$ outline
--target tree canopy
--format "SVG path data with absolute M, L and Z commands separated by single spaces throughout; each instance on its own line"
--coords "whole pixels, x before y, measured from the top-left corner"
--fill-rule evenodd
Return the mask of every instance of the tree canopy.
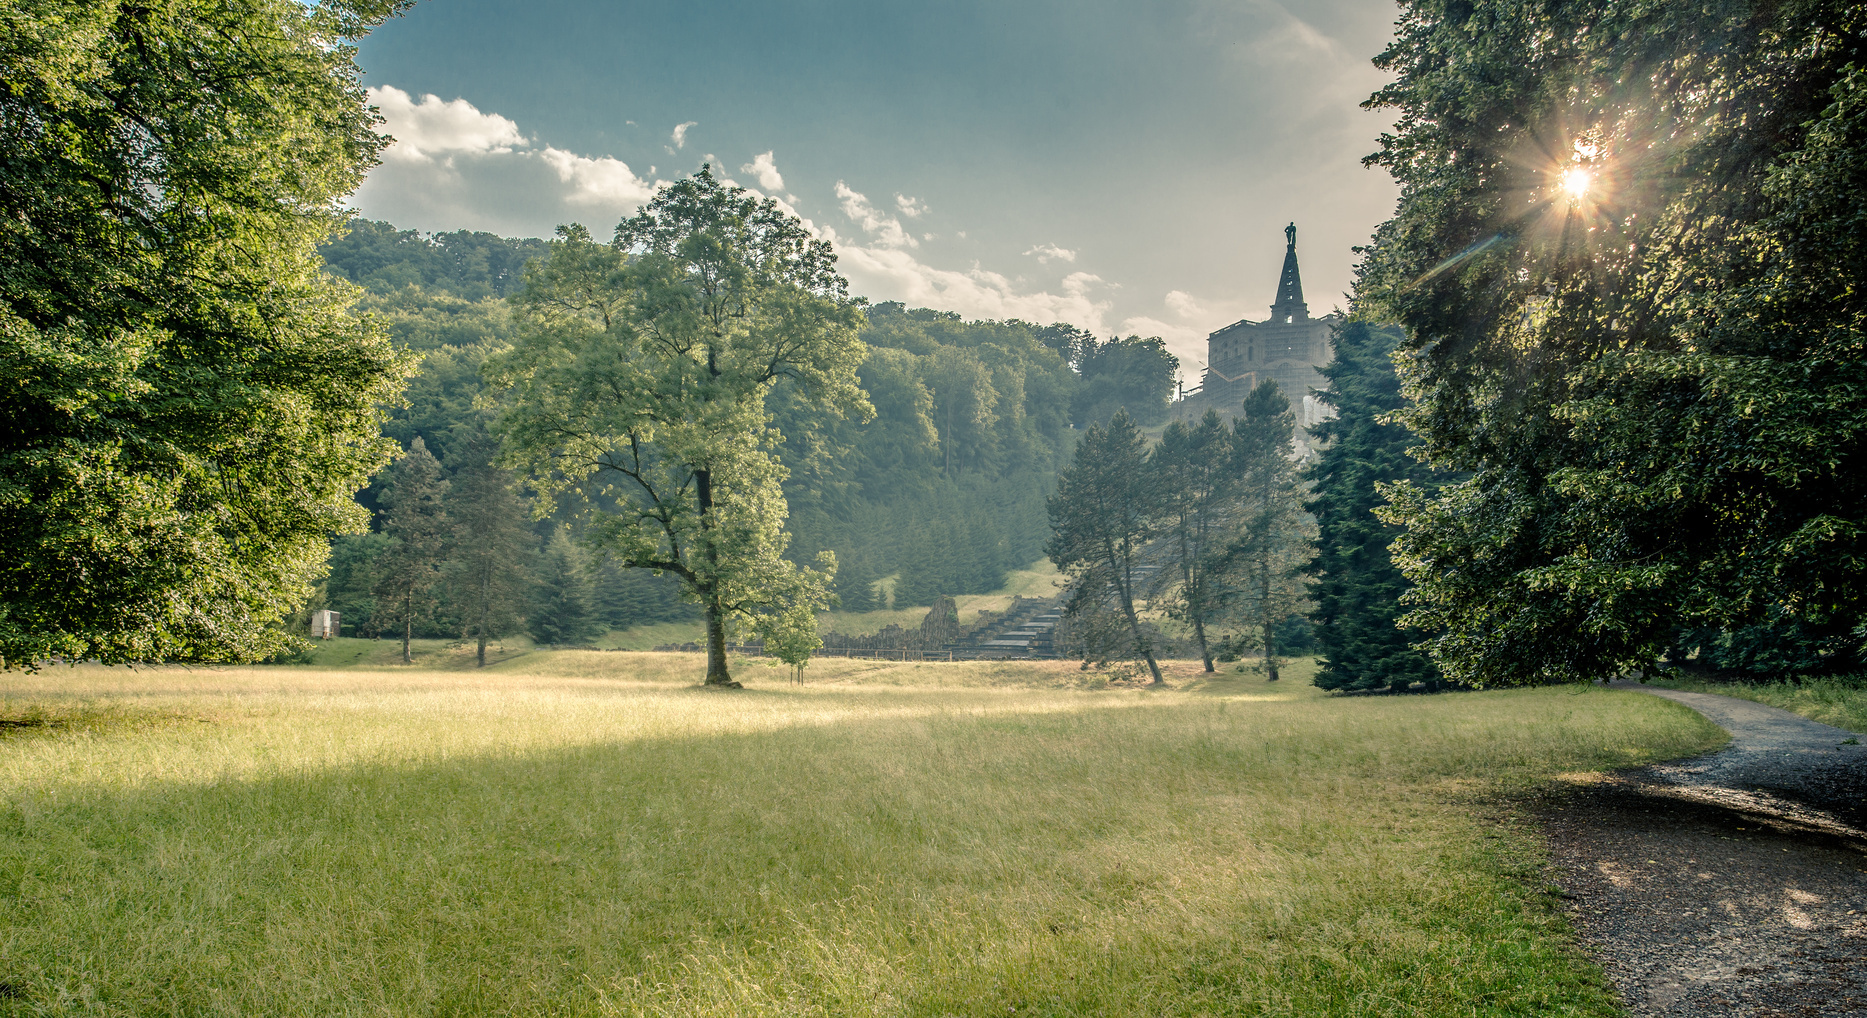
M 1389 169 L 1404 189 L 1395 217 L 1380 229 L 1357 286 L 1366 312 L 1406 326 L 1402 378 L 1413 405 L 1401 413 L 1432 465 L 1470 475 L 1436 492 L 1401 483 L 1388 518 L 1405 525 L 1400 564 L 1415 585 L 1407 621 L 1427 631 L 1432 656 L 1449 677 L 1484 684 L 1590 679 L 1653 663 L 1681 627 L 1783 625 L 1840 653 L 1857 653 L 1867 619 L 1867 412 L 1867 239 L 1859 197 L 1867 188 L 1866 8 L 1830 0 L 1664 4 L 1617 0 L 1528 5 L 1500 0 L 1415 0 L 1405 4 L 1396 40 L 1378 62 L 1396 77 L 1370 104 L 1395 110 L 1397 125 L 1371 160 Z
M 121 660 L 246 660 L 276 651 L 289 637 L 271 624 L 304 599 L 326 560 L 329 533 L 361 529 L 368 517 L 351 497 L 394 448 L 379 433 L 380 405 L 393 402 L 410 363 L 349 310 L 356 290 L 322 272 L 315 246 L 341 228 L 341 198 L 354 190 L 384 142 L 365 103 L 352 41 L 403 6 L 398 0 L 250 0 L 139 5 L 110 0 L 3 0 L 0 20 L 0 373 L 8 388 L 0 416 L 0 664 L 21 668 L 51 657 Z
M 858 334 L 862 312 L 835 271 L 832 250 L 774 203 L 718 182 L 706 169 L 674 184 L 618 227 L 612 245 L 597 245 L 581 227 L 562 228 L 547 260 L 531 265 L 518 305 L 528 324 L 512 350 L 489 360 L 486 371 L 511 394 L 498 427 L 545 500 L 571 495 L 590 509 L 592 537 L 616 562 L 678 576 L 708 617 L 708 684 L 731 685 L 725 655 L 727 625 L 735 619 L 775 626 L 795 604 L 827 602 L 827 577 L 787 560 L 782 466 L 768 401 L 781 380 L 800 404 L 822 415 L 869 417 L 873 412 L 857 382 L 864 349 Z M 833 573 L 834 555 L 822 562 Z

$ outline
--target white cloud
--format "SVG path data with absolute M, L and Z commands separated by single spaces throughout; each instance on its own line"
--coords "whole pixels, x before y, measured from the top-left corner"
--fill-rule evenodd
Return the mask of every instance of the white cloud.
M 463 98 L 445 102 L 431 93 L 417 101 L 408 93 L 391 85 L 366 90 L 367 100 L 383 114 L 385 132 L 395 139 L 384 153 L 385 161 L 428 162 L 439 156 L 458 154 L 508 153 L 529 143 L 514 122 L 500 115 L 483 113 Z
M 1076 261 L 1077 251 L 1062 248 L 1054 244 L 1043 244 L 1032 247 L 1023 253 L 1027 256 L 1036 255 L 1039 264 L 1048 264 L 1052 259 L 1072 263 Z
M 1099 333 L 1112 303 L 1102 294 L 1110 285 L 1091 273 L 1076 272 L 1063 279 L 1058 292 L 1023 290 L 1009 278 L 975 264 L 968 270 L 941 269 L 919 261 L 912 252 L 897 248 L 838 244 L 839 267 L 851 281 L 854 290 L 874 300 L 898 300 L 910 305 L 953 311 L 970 318 L 1006 319 L 1015 318 L 1042 324 L 1067 322 Z
M 600 235 L 613 222 L 633 212 L 665 182 L 638 177 L 626 163 L 608 156 L 591 157 L 550 146 L 533 148 L 516 123 L 495 113 L 483 113 L 463 98 L 446 102 L 430 94 L 417 102 L 402 90 L 387 86 L 370 90 L 370 100 L 382 110 L 388 131 L 397 139 L 351 200 L 364 215 L 423 230 L 475 229 L 521 236 L 548 236 L 556 225 L 581 220 Z
M 770 192 L 778 192 L 784 189 L 783 179 L 775 164 L 773 150 L 755 156 L 752 162 L 741 166 L 741 172 L 752 174 L 758 181 L 760 187 Z
M 878 247 L 892 249 L 918 247 L 920 241 L 904 230 L 898 218 L 885 215 L 875 208 L 864 195 L 851 189 L 844 181 L 838 180 L 835 186 L 835 193 L 841 203 L 842 212 L 865 232 L 874 237 L 874 242 Z
M 565 201 L 573 205 L 621 208 L 640 204 L 649 200 L 657 189 L 655 185 L 636 176 L 625 163 L 610 157 L 590 158 L 548 146 L 540 155 L 541 159 L 555 171 L 562 182 L 571 186 L 572 190 L 565 196 Z
M 920 199 L 897 193 L 895 199 L 897 209 L 904 215 L 910 218 L 918 218 L 927 212 L 927 206 Z
M 687 133 L 690 128 L 696 126 L 698 122 L 689 121 L 681 123 L 675 126 L 671 135 L 671 140 L 676 149 L 684 148 Z

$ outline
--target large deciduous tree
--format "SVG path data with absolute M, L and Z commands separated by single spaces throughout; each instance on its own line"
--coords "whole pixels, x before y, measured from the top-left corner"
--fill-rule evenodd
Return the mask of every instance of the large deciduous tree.
M 706 613 L 709 685 L 733 685 L 726 658 L 727 625 L 735 619 L 768 626 L 792 626 L 785 613 L 800 602 L 822 607 L 829 597 L 826 574 L 787 562 L 786 506 L 768 397 L 781 382 L 817 414 L 868 416 L 873 413 L 856 379 L 865 349 L 858 335 L 863 313 L 835 269 L 833 251 L 775 203 L 722 184 L 706 170 L 669 186 L 618 228 L 612 245 L 597 245 L 581 227 L 562 228 L 547 261 L 534 265 L 516 302 L 528 325 L 513 350 L 489 362 L 489 378 L 512 391 L 500 425 L 516 463 L 529 470 L 544 502 L 574 494 L 593 514 L 590 533 L 617 563 L 676 575 Z
M 367 517 L 350 498 L 394 449 L 379 437 L 379 406 L 392 401 L 411 365 L 349 311 L 356 289 L 321 273 L 315 245 L 342 227 L 342 205 L 384 145 L 365 102 L 351 41 L 404 5 L 397 0 L 253 0 L 135 4 L 112 0 L 0 0 L 0 442 L 0 667 L 28 667 L 45 658 L 232 661 L 270 654 L 290 639 L 274 622 L 306 598 L 327 555 L 330 532 L 360 532 Z
M 1322 661 L 1314 683 L 1323 689 L 1356 691 L 1409 688 L 1415 682 L 1434 684 L 1440 677 L 1428 657 L 1410 645 L 1417 636 L 1397 627 L 1402 595 L 1410 588 L 1389 551 L 1401 528 L 1377 519 L 1374 511 L 1386 503 L 1378 486 L 1408 480 L 1429 488 L 1439 479 L 1407 450 L 1416 441 L 1402 425 L 1387 418 L 1406 404 L 1391 356 L 1399 339 L 1398 330 L 1352 319 L 1335 333 L 1333 360 L 1321 370 L 1329 384 L 1315 394 L 1335 415 L 1309 429 L 1323 448 L 1306 473 L 1313 485 L 1307 506 L 1318 522 L 1317 557 L 1313 563 L 1316 634 Z
M 1517 684 L 1597 678 L 1654 662 L 1680 627 L 1772 625 L 1853 648 L 1867 629 L 1867 222 L 1867 6 L 1831 0 L 1657 4 L 1634 0 L 1531 4 L 1493 0 L 1411 0 L 1381 64 L 1396 76 L 1370 103 L 1396 111 L 1397 125 L 1371 160 L 1389 169 L 1404 190 L 1395 218 L 1381 228 L 1357 287 L 1366 311 L 1407 327 L 1403 379 L 1414 404 L 1402 413 L 1432 464 L 1471 476 L 1438 492 L 1400 484 L 1389 519 L 1405 524 L 1400 563 L 1416 585 L 1408 621 L 1428 631 L 1431 654 L 1449 677 L 1477 683 Z
M 1148 471 L 1145 439 L 1125 410 L 1117 410 L 1105 426 L 1091 425 L 1077 445 L 1073 464 L 1059 474 L 1056 492 L 1047 503 L 1053 533 L 1046 550 L 1051 560 L 1074 579 L 1068 613 L 1078 618 L 1097 613 L 1108 598 L 1113 597 L 1122 627 L 1126 629 L 1127 658 L 1144 660 L 1154 686 L 1165 685 L 1155 654 L 1151 635 L 1139 616 L 1137 604 L 1146 581 L 1145 548 L 1160 530 L 1160 488 Z

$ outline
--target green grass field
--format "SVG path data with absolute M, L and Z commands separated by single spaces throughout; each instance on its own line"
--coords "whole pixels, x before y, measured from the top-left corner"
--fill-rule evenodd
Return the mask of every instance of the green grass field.
M 1694 713 L 1656 697 L 1584 688 L 1414 697 L 1328 698 L 1306 685 L 1231 671 L 1206 681 L 1179 664 L 1167 693 L 1112 687 L 1068 664 L 815 662 L 803 688 L 755 662 L 737 666 L 747 691 L 701 691 L 697 655 L 534 651 L 488 669 L 300 666 L 244 669 L 63 669 L 0 678 L 0 1014 L 173 1015 L 1610 1015 L 1616 1007 L 1544 895 L 1537 833 L 1513 817 L 1512 795 L 1558 776 L 1689 754 L 1722 737 Z
M 1755 683 L 1710 681 L 1685 674 L 1650 680 L 1653 684 L 1667 688 L 1712 693 L 1747 699 L 1788 710 L 1817 721 L 1867 735 L 1867 675 L 1823 677 L 1807 677 L 1800 680 Z

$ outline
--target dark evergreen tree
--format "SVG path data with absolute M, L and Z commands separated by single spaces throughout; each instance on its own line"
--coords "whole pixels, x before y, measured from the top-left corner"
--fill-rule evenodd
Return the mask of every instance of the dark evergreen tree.
M 1377 520 L 1373 511 L 1385 502 L 1376 485 L 1407 479 L 1423 487 L 1431 486 L 1433 471 L 1406 453 L 1414 438 L 1400 423 L 1384 423 L 1381 416 L 1400 409 L 1405 402 L 1391 356 L 1400 338 L 1399 331 L 1352 320 L 1336 332 L 1334 361 L 1321 370 L 1329 385 L 1316 396 L 1335 410 L 1335 416 L 1309 429 L 1324 447 L 1306 474 L 1314 485 L 1308 507 L 1318 522 L 1318 556 L 1309 571 L 1315 576 L 1315 635 L 1323 660 L 1314 684 L 1328 690 L 1404 689 L 1416 682 L 1436 683 L 1440 676 L 1428 657 L 1409 646 L 1412 638 L 1395 624 L 1403 609 L 1398 598 L 1410 587 L 1393 561 L 1388 548 L 1403 528 Z
M 526 556 L 533 537 L 524 524 L 528 514 L 524 501 L 513 491 L 514 475 L 491 462 L 498 443 L 482 429 L 461 450 L 466 461 L 455 474 L 446 500 L 455 540 L 453 600 L 462 638 L 475 643 L 477 664 L 484 668 L 487 643 L 513 632 L 520 623 L 526 600 Z
M 839 569 L 836 582 L 836 589 L 840 598 L 842 610 L 853 612 L 865 612 L 875 610 L 879 605 L 874 586 L 877 579 L 866 558 L 861 556 L 839 557 Z
M 421 437 L 415 437 L 408 451 L 393 466 L 389 485 L 380 498 L 385 509 L 383 533 L 393 542 L 384 554 L 372 592 L 376 603 L 371 625 L 379 631 L 401 631 L 404 664 L 413 664 L 409 646 L 416 627 L 432 617 L 436 603 L 434 590 L 442 568 L 449 530 L 444 501 L 449 484 L 435 458 L 428 452 Z
M 1278 626 L 1307 608 L 1307 584 L 1301 574 L 1314 555 L 1309 523 L 1305 518 L 1293 450 L 1294 417 L 1286 397 L 1274 381 L 1265 380 L 1248 395 L 1234 424 L 1232 446 L 1239 496 L 1239 522 L 1236 536 L 1224 556 L 1224 567 L 1229 576 L 1227 596 L 1239 616 L 1260 638 L 1268 681 L 1277 681 Z
M 1052 561 L 1076 581 L 1066 610 L 1072 618 L 1085 620 L 1084 631 L 1106 630 L 1091 617 L 1109 614 L 1104 610 L 1110 600 L 1128 637 L 1127 657 L 1144 661 L 1156 686 L 1165 685 L 1155 654 L 1152 633 L 1140 620 L 1136 605 L 1144 579 L 1141 558 L 1145 545 L 1157 535 L 1161 516 L 1159 489 L 1148 473 L 1145 440 L 1126 411 L 1116 411 L 1106 428 L 1092 424 L 1076 447 L 1073 465 L 1059 474 L 1057 491 L 1048 504 L 1053 535 L 1047 549 Z
M 597 614 L 588 553 L 572 539 L 568 527 L 559 527 L 548 541 L 540 562 L 528 627 L 533 638 L 541 644 L 564 645 L 583 644 L 603 634 L 603 626 Z
M 1151 480 L 1160 490 L 1163 505 L 1162 568 L 1156 577 L 1156 601 L 1170 616 L 1191 625 L 1207 673 L 1215 670 L 1207 630 L 1217 619 L 1224 600 L 1223 579 L 1214 572 L 1238 519 L 1237 484 L 1230 433 L 1215 410 L 1210 410 L 1191 428 L 1178 421 L 1171 423 L 1148 460 Z

